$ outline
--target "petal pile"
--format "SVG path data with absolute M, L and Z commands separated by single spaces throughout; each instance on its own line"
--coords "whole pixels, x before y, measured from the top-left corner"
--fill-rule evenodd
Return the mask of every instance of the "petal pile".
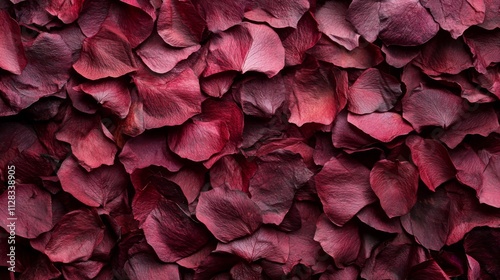
M 0 220 L 1 279 L 195 280 L 350 279 L 500 279 L 500 4 L 498 0 L 45 0 L 0 0 Z

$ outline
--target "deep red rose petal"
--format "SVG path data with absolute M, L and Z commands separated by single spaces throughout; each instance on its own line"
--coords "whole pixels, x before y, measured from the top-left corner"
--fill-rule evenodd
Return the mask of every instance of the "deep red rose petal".
M 163 40 L 166 43 L 173 47 L 188 47 L 198 45 L 202 38 L 203 33 L 206 24 L 202 17 L 198 13 L 191 1 L 167 0 L 163 2 L 158 15 L 157 27 L 158 33 Z
M 277 75 L 269 80 L 261 77 L 254 77 L 245 79 L 238 88 L 239 98 L 240 98 L 243 111 L 246 115 L 250 115 L 260 117 L 270 118 L 275 115 L 277 110 L 283 105 L 288 95 L 288 91 L 285 85 L 283 77 L 281 75 Z
M 167 264 L 159 262 L 154 256 L 147 254 L 143 253 L 139 253 L 134 255 L 128 259 L 124 266 L 124 269 L 127 275 L 131 279 L 143 280 L 154 279 L 158 279 L 162 278 L 167 277 L 168 280 L 181 280 L 178 266 L 174 264 Z
M 47 9 L 46 7 L 47 12 L 54 16 L 57 16 L 63 23 L 67 24 L 71 23 L 77 19 L 82 8 L 84 0 L 69 1 L 63 0 L 50 0 Z
M 370 170 L 358 162 L 346 156 L 341 155 L 337 158 L 333 158 L 325 164 L 323 168 L 314 178 L 317 191 L 324 208 L 325 213 L 330 220 L 337 226 L 342 226 L 364 207 L 376 201 L 376 197 L 370 186 Z
M 261 212 L 255 203 L 251 201 L 249 197 L 244 192 L 233 190 L 227 190 L 224 188 L 217 188 L 201 194 L 198 203 L 196 211 L 196 216 L 212 233 L 216 238 L 224 242 L 229 242 L 237 238 L 249 235 L 255 232 L 262 222 Z
M 95 101 L 103 107 L 108 109 L 115 114 L 121 118 L 125 118 L 128 114 L 131 101 L 129 90 L 123 82 L 118 80 L 101 80 L 103 81 L 84 83 L 78 86 L 78 89 L 91 96 L 95 99 Z
M 358 256 L 361 245 L 359 230 L 357 226 L 354 222 L 347 223 L 341 227 L 339 227 L 331 223 L 327 216 L 323 215 L 317 220 L 317 228 L 314 239 L 320 243 L 324 251 L 328 253 L 334 260 L 337 267 L 344 267 L 354 262 Z
M 220 243 L 217 245 L 216 252 L 226 252 L 237 256 L 245 260 L 250 263 L 263 259 L 279 263 L 284 263 L 287 261 L 289 254 L 289 238 L 287 234 L 267 227 L 263 227 L 250 236 L 232 241 L 226 244 Z
M 27 60 L 21 40 L 21 35 L 19 26 L 15 20 L 11 18 L 7 12 L 3 10 L 0 10 L 0 26 L 3 31 L 0 36 L 0 49 L 2 52 L 2 56 L 0 59 L 0 68 L 19 75 L 27 65 Z
M 415 266 L 411 268 L 409 274 L 408 279 L 425 279 L 440 280 L 444 280 L 449 279 L 448 275 L 447 275 L 435 260 L 429 260 Z
M 412 163 L 405 161 L 397 161 L 381 160 L 375 164 L 370 174 L 370 183 L 373 190 L 379 199 L 382 207 L 390 219 L 391 218 L 407 214 L 416 202 L 417 200 L 417 195 L 419 175 L 417 168 Z
M 285 51 L 285 62 L 286 66 L 290 66 L 297 65 L 302 63 L 305 57 L 305 52 L 314 46 L 318 42 L 321 37 L 321 34 L 318 29 L 318 24 L 313 16 L 309 11 L 298 21 L 297 28 L 289 32 L 283 31 L 280 34 Z
M 474 58 L 474 65 L 478 72 L 482 73 L 486 73 L 486 68 L 493 63 L 500 62 L 500 29 L 496 29 L 491 31 L 486 31 L 482 29 L 476 28 L 468 31 L 464 34 L 464 41 L 469 47 Z

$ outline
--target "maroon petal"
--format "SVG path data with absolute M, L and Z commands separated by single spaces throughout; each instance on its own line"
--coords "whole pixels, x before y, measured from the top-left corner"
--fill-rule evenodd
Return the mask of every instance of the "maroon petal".
M 269 80 L 261 77 L 254 77 L 246 79 L 243 81 L 238 89 L 238 93 L 241 103 L 243 111 L 246 115 L 250 115 L 260 117 L 270 118 L 275 115 L 276 111 L 281 108 L 288 94 L 287 88 L 285 86 L 284 80 L 281 75 L 277 75 Z
M 371 113 L 376 111 L 381 112 L 385 112 L 391 109 L 396 102 L 398 97 L 402 94 L 400 82 L 392 76 L 379 71 L 378 69 L 372 68 L 363 72 L 349 90 L 348 97 L 348 107 L 349 111 L 359 114 L 364 114 Z
M 0 116 L 12 115 L 36 102 L 41 98 L 57 93 L 61 90 L 69 78 L 70 71 L 72 60 L 71 55 L 71 51 L 60 35 L 45 33 L 41 33 L 35 39 L 25 46 L 26 56 L 28 63 L 20 75 L 2 75 L 0 78 L 0 96 L 2 96 L 0 106 L 5 102 L 10 106 L 7 108 L 3 108 L 0 112 Z M 13 46 L 8 48 L 15 48 Z
M 11 205 L 9 197 L 14 196 L 17 203 L 15 208 L 15 212 L 7 211 L 7 210 L 0 212 L 0 217 L 6 221 L 16 217 L 15 224 L 15 234 L 21 237 L 30 239 L 35 238 L 41 234 L 48 231 L 52 228 L 52 199 L 50 193 L 34 185 L 28 184 L 24 185 L 16 184 L 14 192 L 10 187 L 4 191 L 0 197 L 0 201 L 6 205 Z M 10 221 L 1 226 L 8 232 L 12 231 L 7 227 Z M 15 215 L 10 215 L 12 213 Z
M 292 89 L 292 93 L 289 97 L 288 102 L 291 114 L 289 122 L 293 123 L 300 127 L 307 123 L 317 123 L 326 125 L 331 124 L 339 112 L 343 109 L 346 104 L 345 92 L 335 90 L 343 83 L 347 81 L 347 76 L 342 74 L 343 72 L 338 71 L 338 75 L 335 76 L 336 69 L 309 68 L 303 67 L 287 77 L 289 82 L 286 84 L 291 84 Z
M 440 280 L 444 280 L 449 279 L 448 275 L 447 275 L 435 260 L 429 260 L 412 267 L 409 273 L 408 279 L 425 279 Z
M 223 31 L 231 27 L 240 23 L 243 18 L 245 5 L 245 1 L 241 0 L 234 1 L 228 2 L 215 2 L 207 0 L 192 0 L 193 4 L 197 7 L 201 14 L 203 14 L 207 23 L 208 29 L 213 32 Z
M 240 237 L 249 235 L 256 231 L 262 222 L 261 212 L 255 203 L 251 201 L 249 197 L 243 192 L 232 190 L 227 190 L 224 188 L 217 188 L 201 194 L 198 203 L 196 211 L 196 216 L 212 233 L 215 237 L 223 242 L 228 242 Z
M 208 237 L 206 230 L 200 224 L 195 222 L 175 203 L 162 198 L 155 208 L 147 217 L 142 226 L 148 244 L 151 245 L 158 256 L 163 262 L 173 262 L 189 255 L 197 251 L 207 243 Z
M 289 32 L 283 31 L 280 34 L 282 38 L 282 42 L 285 49 L 285 62 L 286 66 L 290 66 L 297 65 L 302 63 L 305 57 L 305 52 L 314 46 L 318 42 L 321 37 L 321 34 L 318 30 L 318 24 L 315 19 L 310 12 L 306 12 L 297 24 L 297 28 Z
M 342 226 L 364 207 L 376 201 L 376 197 L 370 186 L 370 170 L 358 162 L 346 156 L 341 155 L 337 158 L 333 158 L 325 164 L 323 168 L 315 177 L 315 183 L 318 195 L 323 205 L 325 213 L 330 220 L 337 226 Z
M 355 31 L 351 23 L 346 20 L 348 5 L 346 2 L 337 1 L 335 2 L 327 2 L 316 11 L 315 16 L 319 24 L 319 30 L 330 38 L 334 42 L 344 47 L 350 51 L 359 46 L 359 39 L 360 35 Z
M 319 60 L 331 63 L 342 68 L 349 68 L 366 69 L 378 65 L 384 60 L 380 48 L 374 44 L 368 43 L 363 46 L 355 48 L 351 51 L 349 51 L 343 47 L 331 41 L 324 35 L 316 45 L 311 49 L 308 52 Z
M 202 17 L 199 15 L 191 1 L 168 0 L 163 2 L 158 15 L 157 27 L 158 33 L 166 43 L 173 47 L 188 47 L 198 45 L 202 38 L 203 33 L 206 24 Z
M 353 0 L 349 7 L 346 15 L 346 19 L 353 24 L 358 33 L 362 35 L 369 43 L 375 41 L 378 35 L 380 28 L 379 10 L 382 2 L 370 0 L 369 1 L 363 0 Z
M 352 263 L 357 259 L 361 244 L 360 236 L 358 226 L 353 222 L 347 223 L 341 227 L 334 225 L 324 214 L 317 220 L 317 228 L 314 239 L 320 243 L 324 251 L 334 258 L 334 260 L 337 267 L 345 267 Z
M 257 168 L 257 164 L 239 156 L 225 156 L 216 162 L 210 169 L 210 183 L 215 188 L 221 188 L 226 187 L 233 190 L 237 190 L 248 193 L 248 191 L 250 180 L 254 175 Z
M 15 74 L 19 75 L 27 65 L 27 60 L 21 40 L 21 34 L 20 29 L 18 24 L 15 20 L 11 18 L 7 12 L 1 9 L 0 14 L 0 26 L 3 31 L 0 35 L 0 47 L 3 53 L 0 59 L 0 68 L 8 71 Z
M 82 8 L 84 0 L 69 1 L 63 0 L 50 0 L 47 9 L 46 7 L 47 12 L 54 16 L 57 16 L 63 23 L 68 24 L 78 19 L 79 14 Z
M 284 233 L 267 227 L 263 227 L 250 236 L 232 241 L 226 244 L 220 243 L 217 245 L 216 252 L 226 252 L 240 257 L 250 263 L 263 259 L 279 263 L 285 263 L 288 259 L 290 243 L 288 235 Z
M 138 106 L 137 111 L 130 109 L 129 117 L 135 119 L 147 129 L 156 128 L 166 126 L 180 125 L 190 118 L 201 112 L 201 104 L 206 98 L 201 93 L 198 78 L 190 68 L 178 73 L 168 73 L 164 75 L 153 75 L 142 73 L 134 77 L 134 82 L 137 86 L 138 92 Z
M 72 67 L 80 74 L 86 78 L 93 80 L 109 77 L 119 77 L 131 72 L 137 70 L 131 47 L 127 39 L 119 29 L 111 25 L 103 25 L 99 32 L 92 37 L 85 39 L 83 45 L 80 59 Z
M 388 45 L 413 46 L 421 45 L 425 43 L 435 36 L 439 29 L 439 25 L 434 20 L 427 10 L 420 4 L 419 0 L 406 0 L 402 1 L 387 1 L 381 2 L 379 11 L 378 9 L 380 24 L 380 31 L 379 36 L 384 43 Z
M 500 62 L 500 30 L 496 29 L 492 31 L 486 31 L 482 29 L 476 28 L 470 31 L 467 31 L 464 35 L 464 41 L 469 47 L 473 55 L 475 68 L 481 73 L 486 73 L 486 68 L 493 63 Z
M 255 71 L 264 73 L 269 77 L 276 75 L 284 66 L 285 56 L 285 52 L 282 44 L 277 34 L 267 25 L 247 23 L 246 22 L 219 34 L 218 36 L 211 40 L 209 49 L 211 53 L 207 59 L 207 68 L 205 69 L 204 76 L 208 76 L 222 72 L 231 70 L 244 72 Z
M 166 73 L 173 69 L 179 62 L 185 60 L 193 53 L 199 50 L 200 46 L 198 44 L 184 48 L 179 48 L 173 47 L 165 43 L 155 31 L 136 51 L 137 54 L 148 68 L 157 73 L 162 74 Z
M 76 262 L 66 265 L 62 266 L 62 271 L 64 278 L 69 279 L 98 279 L 97 277 L 103 268 L 105 263 L 99 261 L 87 260 L 89 261 Z
M 413 131 L 413 127 L 404 121 L 400 114 L 392 112 L 376 113 L 377 112 L 364 115 L 357 115 L 348 113 L 347 121 L 374 138 L 383 142 L 389 142 L 393 140 L 398 136 L 405 135 Z
M 478 154 L 471 148 L 467 146 L 463 147 L 458 147 L 451 151 L 450 152 L 450 157 L 457 171 L 456 177 L 459 182 L 472 188 L 477 191 L 479 191 L 483 183 L 483 172 L 486 168 L 486 164 L 482 161 Z
M 376 143 L 377 141 L 359 129 L 355 126 L 348 122 L 348 114 L 347 110 L 343 110 L 336 118 L 332 128 L 332 141 L 333 145 L 337 148 L 343 148 L 349 151 L 355 151 L 360 149 L 364 149 L 372 144 Z
M 446 192 L 442 187 L 434 193 L 427 194 L 419 198 L 418 202 L 414 206 L 409 214 L 401 218 L 401 222 L 406 231 L 414 236 L 417 242 L 428 249 L 439 251 L 446 243 L 450 227 L 450 222 L 449 218 L 450 214 L 450 200 L 447 196 Z
M 465 250 L 468 256 L 470 256 L 480 264 L 481 269 L 486 271 L 492 279 L 500 277 L 500 269 L 497 264 L 496 260 L 500 255 L 500 251 L 497 246 L 500 241 L 500 229 L 478 228 L 469 233 L 465 239 L 464 244 Z
M 383 45 L 382 50 L 384 53 L 386 58 L 386 62 L 393 67 L 400 68 L 405 66 L 420 54 L 420 47 L 411 47 L 389 46 Z
M 86 169 L 89 170 L 96 168 L 102 165 L 112 165 L 114 162 L 115 155 L 118 149 L 113 140 L 109 138 L 109 133 L 105 127 L 101 123 L 99 116 L 89 118 L 89 116 L 78 112 L 73 112 L 69 111 L 63 124 L 61 129 L 55 134 L 56 139 L 70 144 L 72 149 L 73 155 L 79 160 L 79 164 Z M 75 133 L 75 128 L 78 127 L 78 133 Z
M 473 63 L 471 55 L 462 39 L 453 40 L 447 33 L 442 32 L 437 35 L 424 46 L 419 56 L 415 60 L 415 64 L 419 67 L 428 75 L 439 75 L 443 73 L 452 74 L 457 74 L 466 69 L 473 66 Z
M 115 114 L 121 118 L 125 118 L 128 114 L 130 105 L 131 103 L 131 99 L 129 91 L 122 81 L 116 80 L 104 80 L 97 82 L 89 83 L 85 83 L 78 86 L 80 90 L 87 94 L 91 96 L 103 107 L 108 109 Z
M 144 253 L 135 254 L 128 259 L 124 266 L 124 269 L 127 275 L 131 279 L 143 280 L 154 279 L 159 279 L 167 276 L 169 280 L 180 280 L 179 267 L 175 264 L 167 264 L 159 262 L 154 256 Z
M 310 5 L 308 0 L 281 0 L 273 1 L 257 0 L 249 3 L 248 11 L 245 12 L 244 17 L 252 21 L 265 22 L 275 28 L 296 27 L 299 20 L 308 10 Z
M 68 157 L 62 164 L 57 174 L 60 180 L 63 190 L 71 194 L 81 202 L 92 207 L 103 207 L 106 209 L 108 204 L 116 198 L 125 194 L 128 183 L 125 171 L 119 165 L 107 166 L 103 166 L 88 172 L 80 166 L 72 157 Z
M 350 279 L 355 280 L 353 279 L 358 279 L 359 273 L 358 269 L 354 266 L 348 266 L 348 267 L 341 269 L 330 269 L 324 272 L 319 279 L 322 280 L 329 280 L 344 279 L 348 280 Z
M 391 218 L 404 215 L 409 212 L 417 200 L 417 195 L 419 174 L 417 168 L 409 162 L 403 161 L 404 162 L 397 161 L 381 160 L 375 164 L 370 174 L 370 183 L 373 190 L 379 199 L 382 207 L 390 219 Z
M 128 140 L 123 147 L 119 157 L 121 162 L 125 167 L 126 171 L 130 174 L 137 169 L 141 169 L 152 165 L 164 167 L 173 172 L 179 171 L 182 166 L 182 164 L 178 158 L 169 150 L 168 151 L 166 134 L 161 131 L 150 131 Z
M 358 219 L 365 224 L 375 229 L 383 232 L 394 233 L 402 233 L 402 228 L 399 217 L 389 218 L 385 212 L 380 206 L 381 205 L 373 204 L 363 208 L 357 215 Z
M 478 192 L 478 197 L 480 202 L 500 209 L 500 156 L 495 155 L 490 158 L 488 163 L 486 166 L 482 175 L 482 184 L 480 189 Z
M 421 138 L 417 136 L 412 136 L 407 138 L 406 143 L 409 148 L 410 148 L 413 161 L 418 168 L 422 180 L 430 190 L 435 191 L 438 186 L 452 178 L 454 178 L 456 172 L 446 148 L 438 142 L 434 140 Z
M 262 276 L 262 268 L 261 266 L 257 264 L 253 264 L 239 263 L 232 267 L 230 272 L 232 279 L 245 279 L 245 278 L 249 280 L 260 280 Z
M 304 163 L 301 157 L 290 152 L 286 151 L 278 151 L 259 158 L 257 170 L 254 175 L 250 180 L 250 184 L 249 191 L 253 200 L 263 212 L 263 222 L 278 225 L 282 222 L 285 216 L 290 209 L 297 189 L 307 182 L 311 178 L 313 174 Z M 275 187 L 280 185 L 280 189 Z
M 95 211 L 87 209 L 83 210 L 78 210 L 70 212 L 64 215 L 54 227 L 51 231 L 32 241 L 31 244 L 34 248 L 38 249 L 48 256 L 52 262 L 70 263 L 76 261 L 84 261 L 90 258 L 94 249 L 104 236 L 104 226 Z
M 421 0 L 422 5 L 428 9 L 434 18 L 439 24 L 442 29 L 449 31 L 454 39 L 458 38 L 470 26 L 482 23 L 485 17 L 485 5 L 483 0 L 474 0 L 470 1 L 460 0 L 451 2 L 447 2 L 438 0 Z

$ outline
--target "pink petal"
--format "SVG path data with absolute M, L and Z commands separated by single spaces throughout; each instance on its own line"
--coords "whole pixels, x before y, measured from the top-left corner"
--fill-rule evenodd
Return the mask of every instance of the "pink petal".
M 243 111 L 246 115 L 250 115 L 260 117 L 270 118 L 275 115 L 276 111 L 281 108 L 288 94 L 287 88 L 286 88 L 283 77 L 281 75 L 277 75 L 269 80 L 261 77 L 254 77 L 245 79 L 238 88 L 238 93 L 241 103 Z
M 115 114 L 121 118 L 125 118 L 128 114 L 131 101 L 129 90 L 123 82 L 118 80 L 105 80 L 97 82 L 90 82 L 79 85 L 79 89 L 85 93 L 93 97 L 98 104 L 101 104 L 102 107 L 108 109 Z
M 228 2 L 216 2 L 208 0 L 192 0 L 193 3 L 204 16 L 209 30 L 213 32 L 223 31 L 228 29 L 231 27 L 241 23 L 243 18 L 245 5 L 245 1 L 241 0 L 232 1 Z
M 305 57 L 305 52 L 314 46 L 318 42 L 321 37 L 321 33 L 318 30 L 318 24 L 313 16 L 310 12 L 306 12 L 302 18 L 299 21 L 296 28 L 289 32 L 283 31 L 279 33 L 285 50 L 285 62 L 286 66 L 290 66 L 297 65 L 302 63 Z
M 405 161 L 402 162 L 398 161 L 381 160 L 375 164 L 370 174 L 370 183 L 373 190 L 379 199 L 382 207 L 390 219 L 391 218 L 407 214 L 416 202 L 419 176 L 417 168 L 409 162 Z
M 342 226 L 364 207 L 376 201 L 376 197 L 370 186 L 370 170 L 361 164 L 346 156 L 341 155 L 337 158 L 332 158 L 325 164 L 323 168 L 314 178 L 317 191 L 324 208 L 325 213 L 330 220 L 337 226 Z
M 334 42 L 344 47 L 348 50 L 351 51 L 359 46 L 359 38 L 360 36 L 355 30 L 351 23 L 346 20 L 346 16 L 348 7 L 348 3 L 336 1 L 337 2 L 328 2 L 316 10 L 315 16 L 319 24 L 319 30 Z
M 63 0 L 49 0 L 49 6 L 46 8 L 47 12 L 54 16 L 57 16 L 63 23 L 68 24 L 78 19 L 79 14 L 82 8 L 84 0 L 69 1 Z
M 305 0 L 281 0 L 273 1 L 257 0 L 249 3 L 248 11 L 245 12 L 244 17 L 252 21 L 261 22 L 267 22 L 270 26 L 275 28 L 296 27 L 299 20 L 309 9 L 309 1 Z
M 0 36 L 0 48 L 2 51 L 2 56 L 0 59 L 0 68 L 1 68 L 15 74 L 19 75 L 27 65 L 27 60 L 21 40 L 21 34 L 19 26 L 15 20 L 11 18 L 7 12 L 1 9 L 0 14 L 0 26 L 3 31 Z
M 404 121 L 400 114 L 392 112 L 376 113 L 377 112 L 364 115 L 357 115 L 348 113 L 347 121 L 352 124 L 367 134 L 378 140 L 385 142 L 389 142 L 402 135 L 406 135 L 414 130 L 411 125 Z
M 262 222 L 261 212 L 255 203 L 251 201 L 249 197 L 243 192 L 232 190 L 227 190 L 223 188 L 217 188 L 207 192 L 203 192 L 200 196 L 196 211 L 196 216 L 211 232 L 215 237 L 223 242 L 229 242 L 237 238 L 249 235 L 255 232 Z

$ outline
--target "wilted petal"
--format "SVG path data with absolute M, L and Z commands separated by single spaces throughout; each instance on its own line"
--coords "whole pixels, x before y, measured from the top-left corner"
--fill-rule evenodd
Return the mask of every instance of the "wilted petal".
M 321 37 L 321 34 L 318 30 L 318 24 L 315 19 L 310 12 L 307 12 L 300 20 L 297 25 L 297 28 L 289 32 L 283 31 L 279 33 L 285 50 L 285 60 L 286 66 L 290 66 L 297 65 L 302 63 L 305 57 L 305 52 L 314 46 L 318 42 Z
M 0 10 L 0 27 L 3 31 L 0 35 L 0 50 L 2 51 L 2 55 L 0 59 L 0 68 L 19 75 L 27 65 L 27 60 L 21 40 L 21 34 L 19 26 L 15 20 L 10 17 L 7 11 Z
M 78 89 L 91 96 L 99 104 L 104 108 L 108 109 L 115 114 L 121 118 L 125 118 L 129 112 L 129 108 L 131 103 L 131 99 L 129 91 L 122 81 L 116 80 L 104 80 L 102 81 L 85 83 L 78 86 Z
M 348 5 L 346 2 L 338 1 L 333 2 L 327 2 L 316 11 L 315 16 L 319 24 L 319 30 L 330 38 L 334 42 L 344 47 L 350 51 L 359 46 L 359 39 L 360 35 L 356 32 L 350 22 L 345 19 L 346 17 Z
M 314 178 L 317 191 L 324 208 L 325 214 L 335 225 L 342 226 L 364 207 L 376 201 L 376 197 L 370 186 L 370 170 L 358 162 L 346 156 L 340 156 L 337 158 L 333 158 L 325 164 L 323 168 Z
M 276 111 L 281 108 L 288 94 L 287 88 L 286 88 L 283 77 L 281 75 L 277 75 L 270 79 L 259 77 L 254 77 L 245 79 L 238 88 L 238 94 L 241 101 L 243 112 L 248 115 L 270 118 L 275 115 Z
M 249 235 L 256 231 L 262 222 L 261 212 L 255 203 L 251 201 L 249 197 L 244 192 L 233 190 L 227 190 L 223 188 L 217 188 L 206 192 L 202 193 L 198 202 L 196 213 L 197 218 L 209 229 L 216 238 L 224 242 L 229 242 L 237 238 Z
M 249 2 L 249 7 L 247 7 L 248 11 L 245 12 L 244 17 L 252 21 L 265 22 L 274 28 L 297 27 L 298 22 L 302 15 L 308 11 L 309 7 L 309 1 L 305 0 L 279 0 L 275 1 L 258 0 Z
M 475 68 L 481 73 L 486 73 L 487 67 L 494 63 L 500 62 L 500 29 L 496 29 L 491 31 L 486 31 L 479 28 L 475 28 L 468 31 L 464 34 L 464 41 L 469 47 L 473 55 Z
M 223 2 L 207 0 L 192 0 L 193 4 L 197 7 L 201 14 L 203 14 L 207 23 L 208 29 L 213 32 L 223 31 L 231 27 L 240 23 L 243 18 L 245 5 L 245 1 L 241 0 L 229 1 Z
M 176 47 L 186 47 L 195 46 L 200 43 L 206 23 L 200 15 L 194 6 L 191 1 L 169 0 L 165 0 L 160 9 L 157 24 L 158 33 L 164 41 L 171 46 Z
M 142 280 L 157 279 L 180 280 L 179 267 L 175 264 L 167 264 L 159 262 L 155 257 L 149 254 L 143 253 L 138 253 L 129 258 L 125 264 L 124 269 L 127 275 L 131 279 Z
M 364 115 L 357 115 L 348 113 L 348 122 L 352 124 L 367 134 L 378 140 L 385 142 L 389 142 L 393 140 L 398 136 L 405 135 L 413 131 L 413 127 L 404 121 L 400 114 L 392 112 L 379 113 L 375 112 Z
M 71 1 L 65 0 L 50 0 L 47 9 L 46 7 L 47 12 L 54 16 L 57 16 L 63 23 L 67 24 L 71 23 L 77 19 L 82 8 L 84 0 L 75 0 Z

